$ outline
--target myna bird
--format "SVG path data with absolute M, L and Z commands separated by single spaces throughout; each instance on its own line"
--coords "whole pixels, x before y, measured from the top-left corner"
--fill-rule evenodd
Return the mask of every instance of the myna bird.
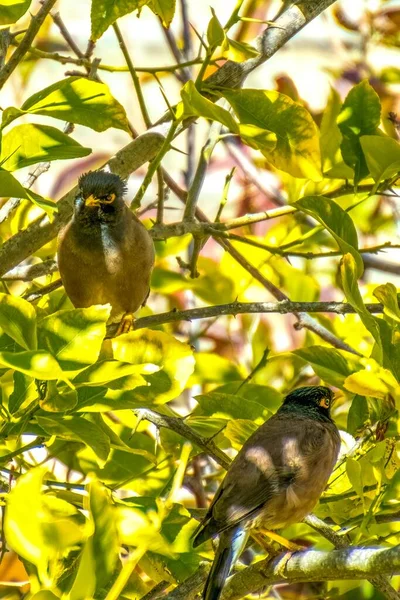
M 245 546 L 251 528 L 279 529 L 300 521 L 311 512 L 325 488 L 338 457 L 340 442 L 338 430 L 331 417 L 330 410 L 334 395 L 329 388 L 321 386 L 310 386 L 297 389 L 287 395 L 278 411 L 249 437 L 232 463 L 213 500 L 203 521 L 196 530 L 193 545 L 195 547 L 212 537 L 219 535 L 219 545 L 203 593 L 203 600 L 218 600 L 233 564 Z
M 154 248 L 152 240 L 146 229 L 125 203 L 126 184 L 118 175 L 108 172 L 98 171 L 85 173 L 79 179 L 78 185 L 79 189 L 75 200 L 73 217 L 60 233 L 58 243 L 58 263 L 60 275 L 67 294 L 75 307 L 82 308 L 97 304 L 110 303 L 112 307 L 111 318 L 115 320 L 122 316 L 118 334 L 129 331 L 133 321 L 133 314 L 140 306 L 145 304 L 150 290 L 150 279 L 154 261 Z

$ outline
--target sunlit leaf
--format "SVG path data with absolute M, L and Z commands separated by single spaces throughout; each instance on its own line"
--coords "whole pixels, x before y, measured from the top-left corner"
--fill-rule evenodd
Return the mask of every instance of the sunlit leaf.
M 93 451 L 100 465 L 103 465 L 107 459 L 110 451 L 110 442 L 108 436 L 97 426 L 82 417 L 76 417 L 68 416 L 62 417 L 37 415 L 37 420 L 40 426 L 50 435 L 54 435 L 63 439 L 82 442 Z
M 16 370 L 31 377 L 39 379 L 48 380 L 65 378 L 59 364 L 51 354 L 42 350 L 34 350 L 36 351 L 14 352 L 0 352 L 0 364 Z
M 86 126 L 96 131 L 104 131 L 110 127 L 130 131 L 125 111 L 121 104 L 112 96 L 107 85 L 91 79 L 72 76 L 61 80 L 34 94 L 23 103 L 21 109 L 8 108 L 3 112 L 2 123 L 3 128 L 14 119 L 23 114 L 39 114 Z
M 400 173 L 400 144 L 395 140 L 386 136 L 370 135 L 366 135 L 359 138 L 368 168 L 376 184 L 375 190 L 380 182 L 391 178 Z
M 15 413 L 22 407 L 29 404 L 39 397 L 37 387 L 33 378 L 26 375 L 16 370 L 13 375 L 14 383 L 14 388 L 12 393 L 9 395 L 8 408 L 11 414 Z
M 345 388 L 354 393 L 366 396 L 370 396 L 383 399 L 387 397 L 393 391 L 398 388 L 398 383 L 391 373 L 387 370 L 381 368 L 374 372 L 367 369 L 353 373 L 347 377 L 344 383 Z
M 376 343 L 374 350 L 374 358 L 386 368 L 390 369 L 397 379 L 400 375 L 399 369 L 400 365 L 399 346 L 392 343 L 391 332 L 384 320 L 376 318 L 367 310 L 362 299 L 357 280 L 358 275 L 356 262 L 351 254 L 344 254 L 340 267 L 342 284 L 347 300 L 353 307 L 359 316 L 364 325 L 374 339 Z
M 160 18 L 164 27 L 169 27 L 171 23 L 175 13 L 176 4 L 176 0 L 150 0 L 148 3 L 149 8 Z
M 46 392 L 44 398 L 39 401 L 39 406 L 44 410 L 48 412 L 63 412 L 70 410 L 76 406 L 78 400 L 78 396 L 76 390 L 70 389 L 63 383 L 61 389 L 55 381 L 49 381 L 46 388 Z
M 19 20 L 26 12 L 28 10 L 32 0 L 2 0 L 0 7 L 0 26 L 12 24 Z
M 164 403 L 179 395 L 184 388 L 188 379 L 194 369 L 194 357 L 190 347 L 164 332 L 141 329 L 120 336 L 112 340 L 112 346 L 115 359 L 135 365 L 154 365 L 154 369 L 144 376 L 150 386 L 139 389 L 142 397 L 160 404 Z
M 374 289 L 374 295 L 384 306 L 384 312 L 387 316 L 396 321 L 400 323 L 400 311 L 399 307 L 398 302 L 397 290 L 394 284 L 389 282 L 384 285 L 380 285 Z
M 95 560 L 96 588 L 99 589 L 110 581 L 118 561 L 119 547 L 118 533 L 116 523 L 116 509 L 112 502 L 110 492 L 98 481 L 93 478 L 88 487 L 89 495 L 89 503 L 90 513 L 94 523 L 94 531 L 92 539 L 92 547 Z
M 91 11 L 91 39 L 95 41 L 100 38 L 107 29 L 111 25 L 119 18 L 136 10 L 149 3 L 149 0 L 92 0 Z
M 41 321 L 39 325 L 38 334 L 39 346 L 52 353 L 65 372 L 83 369 L 97 360 L 106 331 L 106 325 L 110 312 L 110 306 L 99 306 L 86 308 L 60 311 L 52 314 Z
M 0 168 L 0 183 L 1 195 L 4 197 L 20 198 L 27 199 L 31 201 L 47 212 L 50 213 L 57 211 L 57 205 L 51 200 L 47 198 L 44 198 L 35 192 L 23 187 L 18 180 L 14 178 L 12 174 L 7 171 Z
M 25 300 L 16 296 L 0 293 L 0 327 L 5 333 L 19 344 L 23 348 L 27 350 L 35 350 L 37 347 L 36 324 L 36 312 L 33 306 Z
M 249 124 L 275 133 L 277 137 L 276 148 L 270 151 L 260 149 L 265 157 L 277 168 L 287 172 L 296 177 L 304 177 L 316 180 L 321 178 L 319 138 L 316 126 L 310 114 L 305 108 L 288 97 L 275 91 L 268 91 L 252 89 L 242 90 L 224 90 L 222 93 L 232 106 L 241 124 Z
M 0 160 L 6 169 L 13 171 L 34 164 L 45 161 L 50 161 L 76 158 L 86 156 L 91 153 L 91 149 L 83 147 L 77 142 L 56 128 L 46 125 L 32 124 L 16 125 L 7 133 L 3 136 Z
M 363 488 L 364 486 L 363 481 L 362 470 L 360 462 L 352 458 L 346 458 L 346 470 L 351 484 L 359 497 L 363 498 Z
M 228 111 L 207 99 L 199 93 L 194 84 L 190 79 L 181 90 L 181 95 L 183 103 L 183 117 L 198 116 L 222 123 L 224 125 L 232 132 L 238 132 L 238 125 Z

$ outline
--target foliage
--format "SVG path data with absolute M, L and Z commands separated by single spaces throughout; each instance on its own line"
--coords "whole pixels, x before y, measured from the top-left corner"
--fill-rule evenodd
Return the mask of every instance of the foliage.
M 155 586 L 170 591 L 201 570 L 201 562 L 214 556 L 211 542 L 193 550 L 190 539 L 224 472 L 224 468 L 256 427 L 276 412 L 284 395 L 298 385 L 323 383 L 337 390 L 333 415 L 343 435 L 343 453 L 315 512 L 351 545 L 389 547 L 398 541 L 400 470 L 400 312 L 393 264 L 370 255 L 398 247 L 393 215 L 398 213 L 396 185 L 400 176 L 399 121 L 394 113 L 396 101 L 392 86 L 400 81 L 396 67 L 377 69 L 364 58 L 351 71 L 338 60 L 330 76 L 332 90 L 322 113 L 307 106 L 289 77 L 276 81 L 277 90 L 218 83 L 216 76 L 225 69 L 260 65 L 269 44 L 255 44 L 277 2 L 230 2 L 231 13 L 225 24 L 214 6 L 203 31 L 190 31 L 187 14 L 176 15 L 175 0 L 91 0 L 90 39 L 87 54 L 77 50 L 61 20 L 62 55 L 51 48 L 59 38 L 48 14 L 37 41 L 24 52 L 16 71 L 5 78 L 6 87 L 21 83 L 14 104 L 2 101 L 0 176 L 0 257 L 18 253 L 14 271 L 2 274 L 0 301 L 0 381 L 2 389 L 0 455 L 3 518 L 2 551 L 18 563 L 17 586 L 5 568 L 1 573 L 0 597 L 40 600 L 140 599 Z M 133 202 L 154 237 L 157 256 L 149 305 L 141 311 L 133 332 L 113 338 L 109 305 L 75 309 L 57 282 L 54 236 L 71 214 L 71 193 L 55 203 L 61 184 L 48 198 L 31 189 L 39 174 L 26 178 L 32 165 L 72 184 L 83 170 L 99 168 L 114 130 L 128 139 L 140 126 L 118 99 L 119 89 L 102 81 L 104 71 L 116 78 L 118 69 L 92 59 L 93 46 L 112 30 L 118 35 L 145 124 L 151 124 L 147 108 L 150 85 L 159 84 L 169 108 L 159 122 L 157 137 L 138 137 L 150 154 L 130 159 L 140 165 L 151 159 L 149 174 L 158 174 L 157 202 L 148 175 Z M 149 16 L 167 32 L 170 45 L 185 65 L 135 70 L 117 24 L 123 16 L 128 24 Z M 332 10 L 337 35 L 346 30 L 366 42 L 398 49 L 398 9 L 385 2 L 350 23 L 343 5 L 321 1 L 319 11 Z M 30 13 L 39 10 L 35 2 L 6 0 L 0 6 L 0 37 L 9 48 L 6 59 L 24 45 L 22 29 L 30 27 Z M 370 598 L 370 583 L 355 581 L 345 571 L 336 581 L 317 584 L 320 598 Z M 301 523 L 282 531 L 289 539 L 322 549 L 330 547 L 323 532 Z M 173 182 L 180 168 L 160 168 L 175 155 L 178 143 L 184 144 L 187 193 Z M 81 70 L 60 79 L 43 77 L 49 63 L 71 63 Z M 109 167 L 125 176 L 134 168 L 117 154 Z M 202 184 L 219 169 L 225 178 L 217 192 Z M 179 96 L 161 88 L 161 77 L 179 82 Z M 182 17 L 185 34 L 177 42 L 173 29 Z M 203 38 L 198 58 L 191 51 L 197 32 Z M 251 544 L 257 560 L 267 554 L 255 540 Z M 279 589 L 283 599 L 294 593 L 290 581 Z M 282 26 L 266 28 L 272 45 Z M 159 132 L 166 123 L 170 137 L 161 145 Z M 280 316 L 265 315 L 272 297 L 279 301 L 272 310 Z M 315 588 L 304 586 L 304 597 L 315 597 Z M 199 193 L 208 221 L 197 208 Z M 194 15 L 196 2 L 182 2 Z M 191 143 L 195 130 L 203 149 Z M 30 267 L 40 274 L 27 277 Z M 40 9 L 50 11 L 49 0 Z

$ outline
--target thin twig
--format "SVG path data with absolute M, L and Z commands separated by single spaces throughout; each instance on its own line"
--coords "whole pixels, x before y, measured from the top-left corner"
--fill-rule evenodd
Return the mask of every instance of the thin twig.
M 19 44 L 18 47 L 7 62 L 0 71 L 0 90 L 4 85 L 5 83 L 21 61 L 32 45 L 33 41 L 45 19 L 48 14 L 53 7 L 57 0 L 44 0 L 37 14 L 32 16 L 29 26 L 22 40 Z

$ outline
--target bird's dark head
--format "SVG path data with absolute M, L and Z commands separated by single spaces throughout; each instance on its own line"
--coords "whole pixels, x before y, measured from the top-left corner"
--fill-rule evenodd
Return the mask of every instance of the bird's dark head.
M 117 175 L 109 172 L 101 171 L 84 173 L 79 179 L 78 184 L 78 193 L 75 200 L 75 205 L 76 209 L 94 209 L 99 208 L 105 212 L 113 212 L 118 206 L 124 203 L 123 197 L 127 189 L 124 181 Z
M 334 394 L 330 388 L 323 386 L 307 386 L 305 387 L 297 388 L 285 397 L 282 407 L 285 410 L 293 410 L 297 412 L 303 412 L 306 414 L 310 414 L 319 415 L 330 419 L 330 409 L 334 399 Z

